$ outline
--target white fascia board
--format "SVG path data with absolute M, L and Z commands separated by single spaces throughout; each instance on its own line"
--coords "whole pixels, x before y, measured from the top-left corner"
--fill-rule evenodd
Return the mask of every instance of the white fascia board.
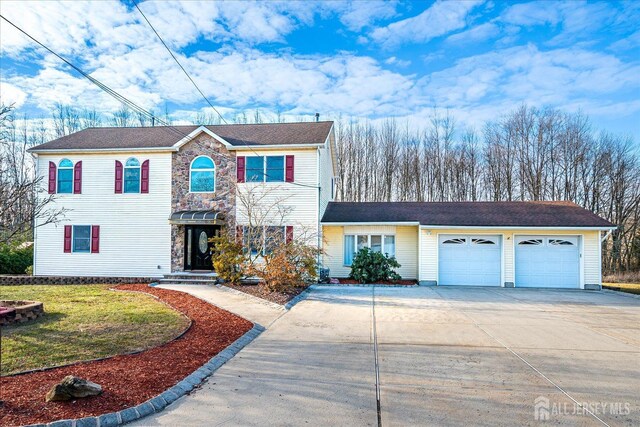
M 322 225 L 333 226 L 376 226 L 380 225 L 413 226 L 420 226 L 419 222 L 407 221 L 405 222 L 321 222 Z
M 174 144 L 173 147 L 178 151 L 182 146 L 191 141 L 198 135 L 203 132 L 206 133 L 213 138 L 221 142 L 229 150 L 232 146 L 228 141 L 216 134 L 205 126 L 200 126 Z
M 420 229 L 462 229 L 460 230 L 469 229 L 493 229 L 516 230 L 566 230 L 577 231 L 612 230 L 618 227 L 580 227 L 576 226 L 572 227 L 548 226 L 498 226 L 494 225 L 484 226 L 458 226 L 436 225 L 421 225 Z
M 111 148 L 89 149 L 37 149 L 27 150 L 31 153 L 36 154 L 54 154 L 67 153 L 71 154 L 74 153 L 89 154 L 93 153 L 130 152 L 174 152 L 179 150 L 172 147 L 149 147 L 147 148 Z
M 325 143 L 321 144 L 283 144 L 261 145 L 242 145 L 232 146 L 228 148 L 231 151 L 253 151 L 279 149 L 287 149 L 291 148 L 296 149 L 316 149 L 319 147 L 324 147 Z

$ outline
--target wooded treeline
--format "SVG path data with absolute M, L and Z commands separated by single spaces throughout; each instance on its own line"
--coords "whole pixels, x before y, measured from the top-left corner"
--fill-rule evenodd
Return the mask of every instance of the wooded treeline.
M 618 136 L 592 129 L 588 118 L 581 114 L 567 114 L 555 109 L 540 109 L 524 106 L 493 122 L 486 123 L 481 131 L 457 129 L 454 119 L 446 112 L 434 111 L 421 130 L 409 129 L 400 125 L 399 121 L 391 119 L 376 124 L 354 121 L 337 122 L 336 133 L 338 156 L 338 199 L 345 201 L 510 201 L 569 200 L 595 212 L 618 226 L 603 246 L 603 267 L 606 272 L 640 269 L 640 158 L 631 138 Z
M 603 244 L 603 268 L 608 273 L 640 269 L 640 151 L 631 138 L 612 134 L 594 129 L 586 116 L 547 108 L 541 109 L 524 106 L 475 130 L 461 129 L 447 111 L 434 110 L 418 131 L 395 118 L 374 122 L 339 119 L 336 123 L 336 135 L 338 166 L 337 199 L 345 201 L 436 201 L 517 200 L 569 200 L 595 212 L 619 226 Z M 149 126 L 153 124 L 145 117 L 139 116 L 124 107 L 112 113 L 102 115 L 94 110 L 82 110 L 59 104 L 52 109 L 50 121 L 21 119 L 2 120 L 2 160 L 5 166 L 0 171 L 4 197 L 8 197 L 9 172 L 28 189 L 27 175 L 33 170 L 25 151 L 28 147 L 93 126 Z M 257 110 L 249 114 L 241 111 L 231 122 L 238 123 L 284 121 L 282 114 L 270 115 Z M 194 124 L 220 124 L 220 118 L 211 114 L 196 113 L 191 120 Z M 20 207 L 20 213 L 32 203 L 26 195 L 12 202 Z M 170 115 L 166 111 L 161 120 L 172 123 Z M 25 219 L 32 217 L 25 213 Z

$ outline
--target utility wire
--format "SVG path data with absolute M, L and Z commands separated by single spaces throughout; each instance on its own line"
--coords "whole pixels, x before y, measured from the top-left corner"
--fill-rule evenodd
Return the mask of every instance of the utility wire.
M 218 115 L 225 124 L 229 124 L 212 103 L 209 100 L 195 82 L 190 75 L 185 69 L 171 50 L 145 15 L 140 8 L 135 0 L 132 1 L 138 11 L 139 12 L 169 53 L 173 59 L 178 65 L 193 85 L 204 99 L 210 106 Z
M 21 28 L 6 17 L 0 14 L 1 18 L 19 31 L 34 42 L 56 57 L 111 96 L 120 102 L 124 104 L 133 110 L 147 117 L 160 123 L 166 129 L 175 133 L 183 138 L 187 138 L 187 142 L 193 140 L 193 137 L 177 128 L 173 125 L 157 117 L 152 113 L 143 108 L 103 83 L 88 74 L 71 62 L 57 53 Z M 294 182 L 290 184 L 302 187 L 318 189 L 318 186 L 308 185 Z M 219 153 L 212 151 L 211 154 L 227 160 L 227 157 Z M 245 144 L 255 155 L 261 156 L 246 143 Z M 266 172 L 262 174 L 268 178 L 269 176 Z
M 218 115 L 222 121 L 226 124 L 228 124 L 226 120 L 209 100 L 195 82 L 190 75 L 182 65 L 155 28 L 140 8 L 136 0 L 132 0 L 136 8 L 163 45 L 180 68 L 203 98 Z M 251 152 L 257 156 L 261 156 L 249 145 L 244 143 L 245 147 L 249 149 Z M 317 186 L 312 186 L 301 184 L 296 185 L 303 186 L 313 188 L 320 188 Z M 265 176 L 269 177 L 268 176 L 265 172 Z

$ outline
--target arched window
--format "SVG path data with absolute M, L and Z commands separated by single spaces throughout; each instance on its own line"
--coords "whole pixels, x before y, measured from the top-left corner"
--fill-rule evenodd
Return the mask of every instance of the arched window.
M 215 165 L 212 159 L 206 156 L 198 156 L 192 162 L 190 168 L 190 192 L 215 192 Z
M 135 158 L 130 158 L 125 162 L 124 173 L 124 193 L 140 193 L 140 162 Z
M 58 166 L 57 179 L 57 193 L 73 193 L 73 164 L 70 160 L 65 158 L 60 161 Z

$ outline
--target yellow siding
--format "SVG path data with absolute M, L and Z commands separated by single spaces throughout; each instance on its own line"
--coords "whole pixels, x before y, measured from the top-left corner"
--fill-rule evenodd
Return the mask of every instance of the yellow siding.
M 438 281 L 438 234 L 482 234 L 501 235 L 503 244 L 503 282 L 514 282 L 514 236 L 521 235 L 563 235 L 580 236 L 582 243 L 582 258 L 584 267 L 583 284 L 601 284 L 599 241 L 599 231 L 531 229 L 503 230 L 493 228 L 489 229 L 445 229 L 421 230 L 422 236 L 420 271 L 420 281 Z
M 417 226 L 327 226 L 323 226 L 324 250 L 324 266 L 330 268 L 330 273 L 332 277 L 348 277 L 351 268 L 343 265 L 343 253 L 344 247 L 343 238 L 344 234 L 358 233 L 367 234 L 395 234 L 396 238 L 396 257 L 401 266 L 397 272 L 405 279 L 417 279 L 418 251 L 418 241 Z

